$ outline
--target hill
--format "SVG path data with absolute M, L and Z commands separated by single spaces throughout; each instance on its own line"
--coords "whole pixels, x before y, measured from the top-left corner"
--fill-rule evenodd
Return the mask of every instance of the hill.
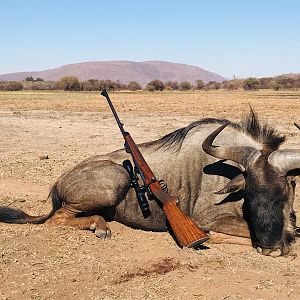
M 216 81 L 220 82 L 226 79 L 225 78 L 215 73 L 208 71 L 196 66 L 162 61 L 146 61 L 142 62 L 124 61 L 96 61 L 92 62 L 88 62 L 65 65 L 60 67 L 43 71 L 23 72 L 13 73 L 0 75 L 0 81 L 19 81 L 24 79 L 29 76 L 42 78 L 45 80 L 56 81 L 65 76 L 74 76 L 81 80 L 95 79 L 102 80 L 110 79 L 116 81 L 118 80 L 122 83 L 126 84 L 131 81 L 136 81 L 143 85 L 147 84 L 150 80 L 158 79 L 164 82 L 169 81 L 176 81 L 180 82 L 185 80 L 193 83 L 197 80 L 201 79 L 206 83 L 209 81 Z

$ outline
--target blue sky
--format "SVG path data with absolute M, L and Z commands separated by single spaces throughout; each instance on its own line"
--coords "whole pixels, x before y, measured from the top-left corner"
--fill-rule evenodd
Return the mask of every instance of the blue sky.
M 21 71 L 37 71 L 56 67 L 66 64 L 89 61 L 122 60 L 142 61 L 147 60 L 162 60 L 195 65 L 229 78 L 233 76 L 242 77 L 256 76 L 258 77 L 300 72 L 300 1 L 296 0 L 217 0 L 213 1 L 191 0 L 180 1 L 174 0 L 104 0 L 43 0 L 9 0 L 1 1 L 0 10 L 1 45 L 0 50 L 0 74 Z

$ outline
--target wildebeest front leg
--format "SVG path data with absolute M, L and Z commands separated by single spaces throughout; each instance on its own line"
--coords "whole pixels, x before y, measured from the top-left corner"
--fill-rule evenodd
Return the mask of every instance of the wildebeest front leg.
M 214 244 L 234 244 L 243 245 L 252 246 L 252 243 L 250 238 L 248 238 L 236 236 L 226 234 L 212 231 L 209 231 L 209 236 L 210 238 L 208 242 Z
M 221 243 L 234 244 L 247 245 L 251 246 L 252 244 L 248 227 L 247 223 L 242 219 L 237 217 L 229 216 L 221 218 L 214 222 L 208 227 L 210 239 L 210 243 L 220 244 Z
M 66 208 L 60 208 L 51 219 L 47 221 L 47 224 L 52 225 L 57 225 L 68 226 L 84 230 L 90 230 L 95 232 L 96 236 L 102 239 L 109 238 L 111 237 L 111 231 L 107 223 L 102 216 L 98 215 L 94 215 L 86 217 L 76 217 L 76 215 L 72 213 Z

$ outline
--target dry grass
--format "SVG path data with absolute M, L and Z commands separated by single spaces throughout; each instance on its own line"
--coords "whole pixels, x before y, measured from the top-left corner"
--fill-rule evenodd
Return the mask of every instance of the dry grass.
M 152 93 L 146 92 L 118 92 L 110 93 L 113 102 L 123 110 L 128 111 L 133 110 L 137 112 L 147 110 L 160 112 L 165 110 L 167 105 L 167 112 L 187 114 L 195 114 L 204 109 L 205 114 L 212 112 L 216 114 L 220 112 L 224 114 L 225 110 L 251 105 L 258 110 L 263 111 L 269 111 L 273 108 L 285 108 L 288 106 L 292 109 L 298 105 L 296 100 L 300 100 L 300 91 L 275 91 L 271 90 L 251 91 L 241 91 L 216 91 L 184 92 L 156 92 Z M 75 92 L 53 91 L 22 91 L 18 92 L 0 92 L 0 110 L 52 110 L 56 111 L 91 112 L 107 111 L 108 107 L 104 103 L 104 99 L 98 92 Z M 165 104 L 160 107 L 161 102 Z

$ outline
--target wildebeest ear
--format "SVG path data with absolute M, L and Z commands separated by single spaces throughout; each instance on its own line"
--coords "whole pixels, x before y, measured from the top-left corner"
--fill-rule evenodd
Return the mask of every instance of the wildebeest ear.
M 237 192 L 241 190 L 245 189 L 245 179 L 243 173 L 240 173 L 240 174 L 233 178 L 225 187 L 220 190 L 216 192 L 214 193 L 216 194 L 223 194 Z

